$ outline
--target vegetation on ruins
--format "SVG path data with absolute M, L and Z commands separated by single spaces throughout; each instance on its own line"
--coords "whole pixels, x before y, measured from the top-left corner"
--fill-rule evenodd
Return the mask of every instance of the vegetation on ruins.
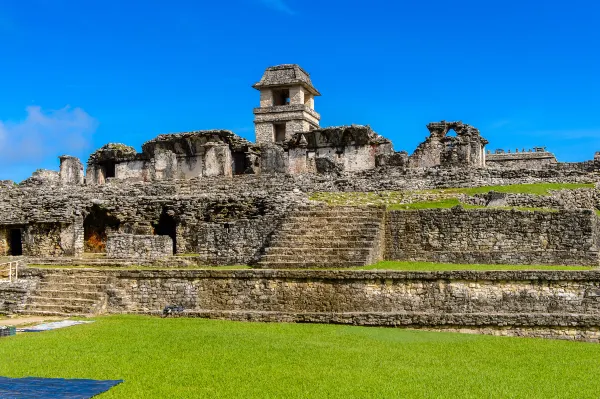
M 600 387 L 600 380 L 589 377 L 600 372 L 600 346 L 586 343 L 407 330 L 330 325 L 241 323 L 237 322 L 179 318 L 163 319 L 139 316 L 98 317 L 95 323 L 37 334 L 24 334 L 4 340 L 0 346 L 0 375 L 14 377 L 30 376 L 72 378 L 124 379 L 124 383 L 99 397 L 104 398 L 199 398 L 204 397 L 237 398 L 312 397 L 316 398 L 381 397 L 429 398 L 436 397 L 480 398 L 486 397 L 541 398 L 555 397 L 559 391 L 561 398 L 595 398 Z
M 316 192 L 311 194 L 310 200 L 323 202 L 331 206 L 386 206 L 389 210 L 450 208 L 460 205 L 467 209 L 485 208 L 481 205 L 474 205 L 462 202 L 465 196 L 473 196 L 485 194 L 492 192 L 508 194 L 523 194 L 537 196 L 547 196 L 559 190 L 593 189 L 595 184 L 579 183 L 534 183 L 532 184 L 520 184 L 501 186 L 490 186 L 425 190 L 390 191 L 372 192 Z M 551 211 L 551 208 L 531 207 L 495 207 L 502 209 L 512 209 L 538 211 Z

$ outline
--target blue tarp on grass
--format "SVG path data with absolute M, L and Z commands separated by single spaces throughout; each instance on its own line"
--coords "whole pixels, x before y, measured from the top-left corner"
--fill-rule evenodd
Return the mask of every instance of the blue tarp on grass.
M 7 399 L 88 399 L 105 392 L 124 381 L 121 380 L 106 380 L 102 381 L 82 379 L 62 379 L 40 378 L 29 377 L 25 378 L 10 378 L 0 377 L 0 399 Z

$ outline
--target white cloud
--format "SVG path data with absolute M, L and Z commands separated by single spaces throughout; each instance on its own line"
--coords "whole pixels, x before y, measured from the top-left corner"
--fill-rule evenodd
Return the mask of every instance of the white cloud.
M 23 163 L 32 162 L 40 162 L 45 156 L 55 156 L 72 153 L 77 153 L 88 148 L 90 144 L 90 138 L 97 129 L 98 121 L 80 108 L 72 108 L 68 106 L 58 110 L 43 111 L 40 106 L 30 106 L 26 108 L 27 115 L 25 119 L 17 122 L 9 121 L 0 121 L 0 158 L 2 163 L 13 162 Z
M 277 11 L 278 11 L 292 15 L 296 13 L 290 8 L 286 2 L 286 0 L 260 0 L 264 5 Z

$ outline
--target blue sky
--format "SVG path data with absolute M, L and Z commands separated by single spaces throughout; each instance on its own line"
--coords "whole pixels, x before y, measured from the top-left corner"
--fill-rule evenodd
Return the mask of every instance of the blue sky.
M 231 0 L 225 1 L 143 0 L 0 0 L 0 178 L 21 181 L 37 168 L 58 169 L 58 156 L 65 153 L 81 157 L 84 162 L 92 151 L 108 142 L 122 142 L 140 149 L 142 143 L 161 133 L 217 128 L 229 129 L 253 141 L 252 108 L 258 105 L 258 92 L 251 88 L 267 66 L 295 62 L 306 68 L 323 97 L 316 98 L 316 109 L 322 116 L 322 125 L 369 124 L 379 133 L 393 140 L 395 149 L 411 152 L 427 136 L 426 124 L 431 121 L 458 120 L 477 126 L 490 142 L 488 149 L 546 146 L 562 161 L 590 160 L 600 148 L 600 1 L 445 1 Z

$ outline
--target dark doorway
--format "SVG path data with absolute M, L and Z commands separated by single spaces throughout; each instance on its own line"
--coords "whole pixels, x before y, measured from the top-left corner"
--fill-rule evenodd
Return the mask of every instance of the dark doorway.
M 109 214 L 107 210 L 94 205 L 87 216 L 84 221 L 84 248 L 85 252 L 100 253 L 105 252 L 106 243 L 108 230 L 117 230 L 119 226 L 119 220 L 115 217 Z
M 15 256 L 20 256 L 23 254 L 22 243 L 22 238 L 21 229 L 11 229 L 10 232 L 10 255 Z
M 105 178 L 112 178 L 116 176 L 116 170 L 115 163 L 113 162 L 107 162 L 105 165 Z
M 175 219 L 173 215 L 169 214 L 169 212 L 163 209 L 159 219 L 158 223 L 154 225 L 154 233 L 157 235 L 165 235 L 169 236 L 172 240 L 173 244 L 173 254 L 175 254 L 177 250 L 176 239 L 176 230 L 177 224 Z
M 233 174 L 236 175 L 240 175 L 244 173 L 245 169 L 245 163 L 246 157 L 245 153 L 239 152 L 234 152 L 233 155 Z
M 274 124 L 274 141 L 278 143 L 281 143 L 285 141 L 286 137 L 286 124 L 284 123 L 282 124 Z

